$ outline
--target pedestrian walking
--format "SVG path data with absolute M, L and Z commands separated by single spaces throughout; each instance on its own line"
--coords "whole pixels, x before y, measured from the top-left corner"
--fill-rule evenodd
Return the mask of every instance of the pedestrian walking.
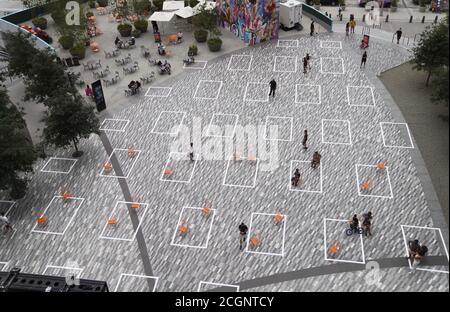
M 306 74 L 307 74 L 308 66 L 308 62 L 305 56 L 303 59 L 303 73 Z
M 416 240 L 408 242 L 409 254 L 408 259 L 411 261 L 413 261 L 416 254 L 419 251 L 420 247 L 419 241 L 416 238 Z
M 90 98 L 93 96 L 93 92 L 92 88 L 88 85 L 86 85 L 85 91 L 85 95 Z
M 189 157 L 191 161 L 194 161 L 194 151 L 193 144 L 191 141 L 189 151 Z
M 307 145 L 308 137 L 308 132 L 305 128 L 303 137 L 302 141 L 302 145 L 304 150 L 307 150 L 308 149 Z
M 295 171 L 293 177 L 291 179 L 292 186 L 297 187 L 300 181 L 301 174 L 300 173 L 299 169 L 295 169 Z
M 9 220 L 5 215 L 4 213 L 0 213 L 0 225 L 2 228 L 2 234 L 4 235 L 8 233 L 9 231 L 13 229 L 11 224 Z
M 362 225 L 364 232 L 365 236 L 369 235 L 372 236 L 371 229 L 371 221 L 368 219 L 364 219 L 362 223 Z
M 350 22 L 347 22 L 345 27 L 345 31 L 347 38 L 349 36 L 350 28 Z
M 308 69 L 309 70 L 311 70 L 311 58 L 309 54 L 310 53 L 307 53 L 305 58 L 306 58 Z
M 248 230 L 248 227 L 242 222 L 238 227 L 240 235 L 240 241 L 239 239 L 240 245 L 240 250 L 244 249 L 243 248 L 243 244 L 245 243 Z
M 313 20 L 310 25 L 310 36 L 313 36 L 315 31 L 315 25 Z
M 395 34 L 397 37 L 397 43 L 398 45 L 402 36 L 402 28 L 399 28 L 395 33 Z
M 365 69 L 367 58 L 367 51 L 364 51 L 363 55 L 362 56 L 360 68 L 362 68 L 364 66 Z
M 313 155 L 313 157 L 311 162 L 311 166 L 314 170 L 315 169 L 320 165 L 321 157 L 322 157 L 317 150 Z
M 269 98 L 272 94 L 273 97 L 275 97 L 275 92 L 277 85 L 274 79 L 272 79 L 269 83 L 270 87 Z
M 350 228 L 354 231 L 352 232 L 356 233 L 358 232 L 359 224 L 359 220 L 356 214 L 354 214 L 352 218 L 348 221 L 350 225 Z

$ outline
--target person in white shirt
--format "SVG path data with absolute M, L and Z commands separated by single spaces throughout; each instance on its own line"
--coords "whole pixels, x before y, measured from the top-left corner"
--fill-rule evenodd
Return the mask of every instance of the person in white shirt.
M 12 227 L 10 223 L 8 218 L 3 214 L 5 213 L 0 213 L 0 226 L 4 227 L 3 228 L 3 234 L 5 234 L 10 230 L 12 230 Z

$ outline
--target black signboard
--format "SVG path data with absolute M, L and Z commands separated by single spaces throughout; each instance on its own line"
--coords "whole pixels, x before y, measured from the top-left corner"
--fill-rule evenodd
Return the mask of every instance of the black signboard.
M 106 104 L 102 87 L 101 82 L 99 79 L 91 84 L 93 92 L 94 99 L 96 104 L 97 111 L 100 112 L 105 109 L 106 109 Z

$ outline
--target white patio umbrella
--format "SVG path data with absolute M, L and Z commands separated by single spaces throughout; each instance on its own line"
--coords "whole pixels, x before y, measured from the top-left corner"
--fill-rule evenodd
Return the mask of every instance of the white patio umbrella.
M 176 11 L 181 9 L 185 7 L 184 2 L 185 1 L 164 1 L 163 4 L 163 11 Z
M 176 11 L 175 10 L 175 15 L 176 15 L 184 19 L 186 19 L 195 15 L 193 8 L 192 8 L 188 6 Z
M 155 12 L 149 17 L 148 21 L 153 22 L 151 21 L 160 22 L 162 26 L 163 25 L 165 25 L 162 23 L 167 23 L 171 21 L 174 16 L 174 12 L 165 12 L 157 11 L 159 12 Z M 164 27 L 162 27 L 161 35 L 162 34 L 164 33 Z

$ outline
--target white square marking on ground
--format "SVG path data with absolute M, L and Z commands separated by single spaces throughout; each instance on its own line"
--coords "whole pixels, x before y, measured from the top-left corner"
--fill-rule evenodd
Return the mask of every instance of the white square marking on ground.
M 349 229 L 348 220 L 324 218 L 324 259 L 327 261 L 341 262 L 350 263 L 365 264 L 365 259 L 363 238 L 363 234 L 353 234 L 349 237 L 345 232 L 348 227 Z M 330 239 L 330 242 L 328 242 L 329 237 L 327 234 L 327 221 L 338 223 L 342 223 L 343 225 L 342 230 L 339 228 L 338 232 L 340 232 L 338 239 L 341 240 L 351 240 L 349 239 L 358 240 L 354 237 L 360 236 L 360 245 L 361 261 L 355 260 L 350 260 L 334 258 L 329 258 L 328 256 L 329 244 L 330 243 L 334 245 L 338 244 L 339 248 L 338 254 L 342 254 L 347 250 L 345 249 L 341 252 L 343 246 L 340 241 L 336 241 L 336 239 Z
M 76 268 L 74 267 L 62 266 L 47 265 L 42 273 L 42 275 L 56 276 L 63 277 L 69 277 L 76 274 L 76 277 L 79 278 L 81 277 L 81 274 L 84 269 L 82 268 Z M 63 274 L 53 273 L 48 273 L 48 271 L 53 271 L 51 270 L 58 271 L 64 271 L 64 273 Z
M 381 133 L 384 147 L 403 148 L 414 148 L 414 146 L 411 134 L 409 128 L 408 124 L 404 123 L 384 122 L 380 122 Z M 406 130 L 409 142 L 408 145 L 400 145 L 400 143 L 390 143 L 392 142 L 387 143 L 386 137 L 389 137 L 389 127 L 404 127 Z M 404 137 L 399 138 L 404 140 Z M 385 127 L 387 131 L 385 132 Z
M 352 145 L 351 126 L 349 120 L 326 119 L 322 119 L 321 123 L 322 135 L 322 144 L 326 144 Z M 327 125 L 333 128 L 332 130 L 325 130 Z
M 232 55 L 228 64 L 227 69 L 227 70 L 232 71 L 250 71 L 251 69 L 252 64 L 253 60 L 253 55 Z
M 147 292 L 155 292 L 156 290 L 157 284 L 159 280 L 159 277 L 151 276 L 140 275 L 128 274 L 122 273 L 120 276 L 114 292 L 135 292 L 137 291 L 130 288 L 131 285 L 135 286 L 135 287 L 134 289 L 138 288 L 136 286 L 138 284 L 136 280 L 137 279 L 146 280 L 150 279 L 154 280 L 153 290 L 147 290 Z M 122 283 L 123 283 L 126 278 L 129 278 L 134 279 L 134 283 L 129 283 L 129 288 L 125 287 L 125 289 L 120 290 L 121 284 Z M 144 288 L 148 286 L 146 284 Z M 138 286 L 142 286 L 144 285 L 140 285 Z M 147 283 L 147 281 L 144 282 Z
M 375 98 L 374 94 L 373 87 L 365 86 L 347 86 L 347 100 L 349 105 L 352 106 L 371 107 L 375 107 Z M 362 101 L 358 103 L 359 97 L 363 97 Z M 370 91 L 369 93 L 367 92 Z
M 167 161 L 164 167 L 160 180 L 163 181 L 178 183 L 190 183 L 193 177 L 198 159 L 198 155 L 194 155 L 194 159 L 193 164 L 189 157 L 188 153 L 175 152 L 171 152 Z M 180 162 L 187 167 L 192 167 L 188 173 L 189 179 L 171 178 L 167 178 L 166 170 L 174 171 L 168 175 L 172 177 L 173 174 L 177 175 L 178 173 L 177 169 L 174 169 L 172 165 L 173 161 L 172 160 Z
M 69 174 L 78 160 L 78 159 L 63 158 L 55 157 L 50 157 L 41 170 L 41 172 L 52 173 Z M 58 166 L 62 167 L 66 167 L 64 168 L 58 168 L 62 170 L 60 170 L 48 168 L 46 167 Z
M 274 60 L 273 72 L 281 72 L 285 73 L 296 72 L 297 70 L 297 57 L 281 56 L 276 56 L 275 55 Z
M 183 63 L 183 68 L 185 69 L 189 69 L 204 70 L 206 68 L 207 62 L 208 61 L 195 60 L 195 62 L 194 63 L 187 66 L 185 65 L 187 64 Z
M 232 288 L 236 289 L 236 292 L 239 292 L 240 288 L 240 286 L 238 285 L 225 284 L 219 283 L 210 282 L 200 281 L 197 292 L 202 292 L 202 285 L 205 285 L 218 286 L 218 288 L 225 287 L 230 288 Z M 208 290 L 203 290 L 206 291 Z
M 389 169 L 387 165 L 384 170 L 378 169 L 376 165 L 371 165 L 355 164 L 356 172 L 356 178 L 358 195 L 361 196 L 371 197 L 386 198 L 393 199 L 393 192 L 391 182 L 390 180 Z M 372 190 L 372 186 L 376 187 L 376 191 L 364 191 L 365 195 L 361 189 L 363 182 L 368 182 Z M 360 179 L 361 177 L 359 170 L 359 168 L 367 168 L 366 171 L 370 171 L 370 173 L 366 173 L 363 180 Z M 377 194 L 375 193 L 380 193 L 380 188 L 383 194 Z M 375 194 L 370 194 L 374 192 Z M 384 185 L 380 184 L 384 183 Z
M 16 203 L 17 202 L 13 201 L 0 200 L 0 213 L 2 213 L 6 216 L 8 216 L 8 215 L 13 207 L 14 207 Z
M 126 169 L 123 161 L 120 161 L 118 156 L 119 154 L 121 155 L 125 154 L 125 159 L 131 159 L 131 165 L 127 166 L 129 168 L 124 176 L 120 176 L 110 173 L 112 174 L 105 173 L 103 166 L 99 176 L 103 177 L 116 178 L 123 178 L 128 179 L 142 151 L 140 150 L 134 150 L 135 154 L 133 157 L 128 156 L 128 149 L 126 149 L 114 148 L 112 152 L 109 156 L 106 162 L 111 164 L 111 157 L 112 157 L 114 153 L 116 157 L 122 170 Z
M 7 268 L 9 263 L 7 262 L 0 261 L 0 272 L 5 271 L 6 271 Z
M 345 74 L 344 62 L 342 58 L 322 57 L 320 59 L 320 73 L 325 74 L 337 74 L 341 75 Z
M 401 228 L 407 256 L 409 257 L 409 252 L 408 241 L 411 240 L 417 239 L 419 240 L 419 244 L 424 244 L 428 247 L 428 251 L 427 255 L 431 255 L 429 254 L 434 251 L 438 248 L 432 248 L 437 246 L 444 247 L 445 255 L 447 258 L 447 262 L 449 259 L 449 254 L 440 228 L 425 227 L 417 226 L 405 225 L 401 225 Z M 439 233 L 439 237 L 440 241 L 438 242 L 434 242 L 433 246 L 430 246 L 432 239 L 427 241 L 426 239 L 418 239 L 417 233 L 414 237 L 412 237 L 408 240 L 405 232 L 405 228 L 415 229 L 419 230 L 434 231 Z M 448 270 L 428 269 L 421 267 L 420 263 L 416 268 L 416 270 L 448 274 L 449 272 Z M 409 267 L 412 269 L 412 264 L 409 258 L 408 258 Z M 431 254 L 432 256 L 436 256 L 435 254 Z
M 297 40 L 285 40 L 279 39 L 277 43 L 277 47 L 284 48 L 298 48 L 299 46 L 299 41 Z
M 342 42 L 340 41 L 320 41 L 320 47 L 323 48 L 341 49 L 342 49 Z
M 300 104 L 313 104 L 317 105 L 321 104 L 321 87 L 322 86 L 318 85 L 317 85 L 295 84 L 295 103 Z
M 149 87 L 145 95 L 145 96 L 149 97 L 153 97 L 164 98 L 169 97 L 170 93 L 171 93 L 172 89 L 171 87 Z
M 249 253 L 261 254 L 275 256 L 280 256 L 284 257 L 285 238 L 287 215 L 279 214 L 283 217 L 282 224 L 276 224 L 273 219 L 277 214 L 259 213 L 252 213 L 250 222 L 249 229 L 246 241 L 246 246 L 245 251 Z M 255 226 L 254 216 L 263 216 L 268 219 L 273 231 L 277 235 L 281 232 L 281 243 L 279 248 L 277 248 L 276 238 L 272 237 L 267 237 L 271 234 L 265 235 L 260 234 L 267 234 L 271 229 L 266 226 L 261 230 L 258 226 Z M 282 249 L 280 252 L 267 252 L 252 250 L 249 249 L 250 239 L 253 235 L 258 236 L 261 244 L 260 247 L 266 246 L 264 244 L 271 244 L 275 245 L 275 249 Z M 282 227 L 280 230 L 280 225 Z
M 133 202 L 117 201 L 113 209 L 109 215 L 107 220 L 104 225 L 100 235 L 100 239 L 106 239 L 111 240 L 132 242 L 135 238 L 147 213 L 149 205 L 146 203 L 136 203 L 140 205 L 135 212 L 130 212 L 127 205 L 136 204 Z M 131 222 L 130 213 L 135 213 L 139 219 L 139 222 L 136 230 Z M 108 224 L 108 220 L 114 219 L 118 224 Z M 104 233 L 108 231 L 117 233 L 110 234 Z M 131 234 L 129 233 L 131 228 Z
M 269 100 L 269 85 L 268 83 L 248 82 L 245 89 L 244 97 L 244 101 L 263 102 L 268 102 Z
M 217 100 L 220 94 L 223 85 L 223 81 L 202 80 L 201 79 L 197 85 L 193 98 L 196 99 Z M 209 91 L 215 91 L 210 94 L 209 93 L 208 95 Z
M 216 210 L 211 208 L 210 209 L 207 216 L 203 211 L 203 208 L 195 207 L 183 207 L 180 213 L 176 228 L 173 235 L 171 243 L 172 246 L 186 247 L 202 249 L 206 249 L 208 246 L 215 216 Z M 184 237 L 177 235 L 179 232 L 179 227 L 185 225 L 188 227 L 188 231 Z M 202 222 L 203 223 L 207 222 L 210 224 L 207 227 L 199 230 L 201 233 L 197 233 L 197 236 L 194 232 L 202 225 L 196 224 Z M 184 212 L 189 211 L 187 210 L 191 210 L 191 212 L 195 213 L 195 216 L 189 219 Z M 185 241 L 190 240 L 189 243 L 176 242 L 177 238 L 180 241 Z M 191 240 L 196 241 L 201 241 L 196 244 Z M 206 239 L 204 235 L 202 234 L 206 234 Z
M 205 137 L 206 136 L 211 137 L 221 137 L 230 138 L 234 137 L 235 130 L 238 122 L 239 116 L 240 115 L 234 114 L 229 114 L 213 113 L 213 115 L 207 128 Z M 217 135 L 211 134 L 210 135 L 211 126 L 216 127 L 220 127 L 221 129 L 220 128 L 221 133 L 225 133 L 225 135 Z M 219 117 L 216 119 L 223 119 L 225 120 L 225 124 L 220 126 L 216 124 L 217 122 L 213 124 L 215 117 Z M 227 123 L 227 119 L 234 119 L 234 120 L 231 125 Z M 231 135 L 226 135 L 226 134 L 231 132 L 227 131 L 228 127 L 232 128 Z
M 67 230 L 73 221 L 79 209 L 83 203 L 85 199 L 83 198 L 70 197 L 67 201 L 63 200 L 63 196 L 54 196 L 41 215 L 48 217 L 47 224 L 42 227 L 47 228 L 53 224 L 63 225 L 63 231 L 57 231 L 55 230 L 51 231 L 39 230 L 35 230 L 38 225 L 36 222 L 31 232 L 44 234 L 57 235 L 64 235 Z M 53 220 L 53 216 L 49 216 L 48 212 L 54 203 L 56 198 L 64 201 L 65 203 L 69 202 L 77 201 L 81 202 L 77 205 L 72 214 L 68 219 L 66 224 L 64 227 L 64 222 L 61 222 L 61 220 Z M 68 209 L 59 209 L 56 211 L 63 212 Z
M 117 119 L 113 119 L 108 118 L 104 119 L 100 127 L 100 130 L 107 131 L 124 132 L 130 121 L 131 120 Z
M 245 162 L 243 161 L 251 162 L 249 165 L 254 166 L 255 161 L 253 160 L 248 160 L 248 159 L 244 157 L 240 157 L 240 159 L 236 161 L 232 159 L 227 160 L 227 164 L 223 181 L 223 185 L 234 187 L 251 188 L 255 188 L 258 173 L 259 163 L 259 158 L 256 159 L 256 163 L 254 176 L 252 185 L 235 184 L 229 183 L 226 182 L 227 179 L 230 162 L 241 163 Z
M 264 139 L 267 140 L 284 141 L 288 142 L 292 141 L 293 131 L 293 117 L 268 116 L 267 115 L 264 130 Z M 268 130 L 268 126 L 269 126 L 269 130 L 272 125 L 277 125 L 278 127 L 278 136 L 281 135 L 281 139 L 280 136 L 279 136 L 275 139 L 271 138 L 271 136 L 267 137 Z M 270 122 L 271 118 L 273 120 L 283 120 L 288 121 L 289 125 L 283 125 L 282 122 L 279 124 L 275 121 L 276 122 Z M 282 134 L 287 134 L 287 136 Z
M 315 193 L 323 193 L 323 180 L 322 176 L 323 174 L 322 169 L 323 163 L 322 165 L 322 161 L 317 169 L 311 168 L 311 161 L 291 160 L 289 176 L 289 190 L 292 191 L 304 192 Z M 293 177 L 294 169 L 293 163 L 299 163 L 303 169 L 308 170 L 306 180 L 305 177 L 305 171 L 300 171 L 301 175 L 300 180 L 300 188 L 293 188 L 291 178 Z M 319 177 L 315 176 L 310 179 L 315 178 L 315 183 L 309 183 L 308 177 L 311 177 L 315 171 L 319 170 Z M 318 184 L 318 189 L 317 186 L 313 189 L 309 188 L 303 188 L 302 185 L 305 184 L 305 179 L 308 186 L 311 184 Z M 295 166 L 298 167 L 300 166 Z
M 161 111 L 150 133 L 156 134 L 160 134 L 177 135 L 181 128 L 186 114 L 185 112 L 177 111 Z M 165 115 L 169 115 L 168 120 L 164 120 L 164 117 L 162 123 L 163 125 L 168 127 L 168 129 L 162 130 L 161 129 L 157 130 L 161 117 Z M 177 115 L 181 115 L 179 122 L 175 120 L 175 123 L 171 124 L 170 123 L 172 117 L 177 116 Z M 174 130 L 175 126 L 176 127 L 178 128 Z

